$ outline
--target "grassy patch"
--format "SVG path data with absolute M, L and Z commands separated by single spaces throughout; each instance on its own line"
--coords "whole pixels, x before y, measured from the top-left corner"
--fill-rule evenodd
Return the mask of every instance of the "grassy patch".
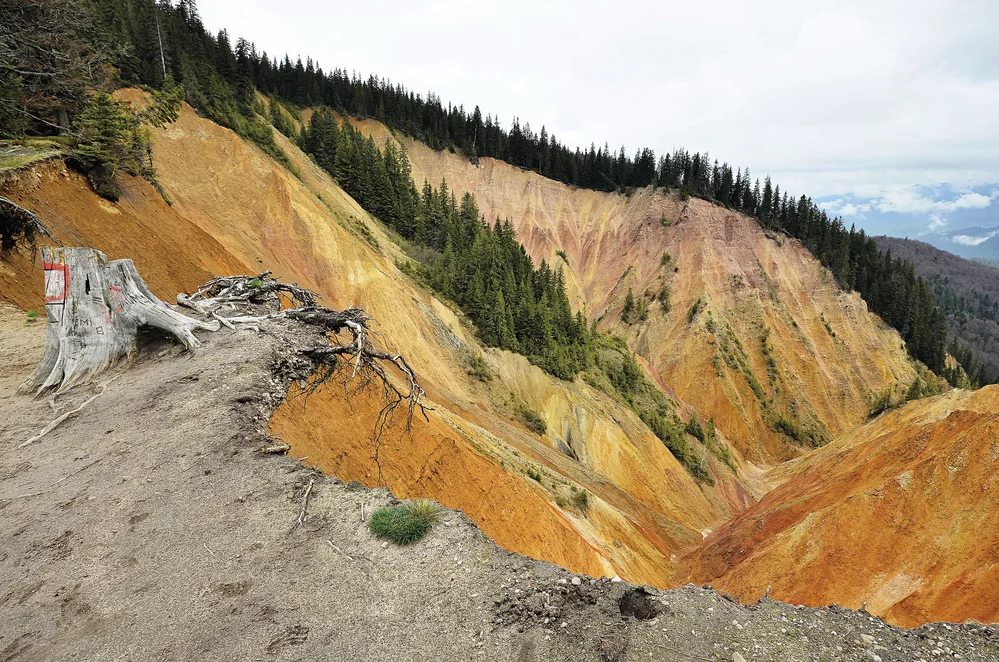
M 766 407 L 766 393 L 754 373 L 751 363 L 743 345 L 727 323 L 723 323 L 717 334 L 718 349 L 725 362 L 728 366 L 742 375 L 762 406 Z
M 15 149 L 9 152 L 0 147 L 0 171 L 16 170 L 27 166 L 36 162 L 60 155 L 60 151 L 52 149 L 48 150 L 37 150 Z
M 824 326 L 827 332 L 832 338 L 836 338 L 836 334 L 829 323 L 824 316 L 824 314 L 820 313 L 820 319 Z
M 380 249 L 379 243 L 365 222 L 352 216 L 351 215 L 351 220 L 354 226 L 362 237 L 375 249 Z
M 672 454 L 698 482 L 713 484 L 713 480 L 697 457 L 688 439 L 685 425 L 674 411 L 673 406 L 661 390 L 646 378 L 623 340 L 617 337 L 608 335 L 597 335 L 594 339 L 595 365 L 583 374 L 584 381 L 631 408 L 648 428 L 669 450 Z
M 380 508 L 374 512 L 369 523 L 369 528 L 376 536 L 388 539 L 400 545 L 408 545 L 416 542 L 423 538 L 440 518 L 440 509 L 436 503 L 426 500 L 417 500 L 399 505 Z

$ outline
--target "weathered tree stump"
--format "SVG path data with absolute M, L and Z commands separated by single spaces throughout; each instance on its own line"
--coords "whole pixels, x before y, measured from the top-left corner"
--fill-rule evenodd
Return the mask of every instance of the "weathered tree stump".
M 129 259 L 109 261 L 103 252 L 88 248 L 41 248 L 45 278 L 46 338 L 44 355 L 38 367 L 19 389 L 23 393 L 62 392 L 81 382 L 92 379 L 105 370 L 135 354 L 139 327 L 146 326 L 160 329 L 174 336 L 189 350 L 200 343 L 191 331 L 195 329 L 219 330 L 218 322 L 207 324 L 177 312 L 153 295 Z

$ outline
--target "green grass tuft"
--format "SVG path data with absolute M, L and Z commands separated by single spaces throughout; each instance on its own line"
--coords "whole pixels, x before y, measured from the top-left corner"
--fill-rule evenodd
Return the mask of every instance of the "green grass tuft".
M 374 512 L 369 523 L 369 529 L 377 536 L 388 539 L 400 545 L 410 545 L 422 539 L 440 518 L 440 507 L 435 503 L 428 500 L 417 500 L 399 505 L 380 508 Z

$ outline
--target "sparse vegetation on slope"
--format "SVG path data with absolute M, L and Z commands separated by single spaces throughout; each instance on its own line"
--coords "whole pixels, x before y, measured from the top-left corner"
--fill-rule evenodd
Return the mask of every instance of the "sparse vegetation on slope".
M 681 420 L 674 407 L 661 390 L 647 379 L 622 339 L 600 333 L 594 338 L 593 345 L 595 358 L 594 365 L 584 373 L 584 381 L 625 403 L 639 416 L 642 421 L 663 443 L 671 453 L 698 482 L 715 484 L 706 464 L 705 452 L 710 452 L 734 471 L 735 467 L 731 451 L 716 438 L 713 423 L 709 423 L 707 434 L 694 414 L 686 424 Z M 688 440 L 688 436 L 700 442 L 701 446 Z

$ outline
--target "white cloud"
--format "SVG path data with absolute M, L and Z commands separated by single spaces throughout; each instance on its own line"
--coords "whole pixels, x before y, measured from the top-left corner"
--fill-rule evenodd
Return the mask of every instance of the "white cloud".
M 871 203 L 857 203 L 840 199 L 819 203 L 819 207 L 834 216 L 865 218 L 865 213 L 871 210 Z
M 999 234 L 999 230 L 995 230 L 983 236 L 961 235 L 956 235 L 951 238 L 953 242 L 959 244 L 967 246 L 977 246 L 985 242 Z
M 849 217 L 853 216 L 863 218 L 865 213 L 870 210 L 871 206 L 868 204 L 855 204 L 851 203 L 846 205 L 840 210 L 840 214 L 845 217 Z
M 917 214 L 934 213 L 938 214 L 965 209 L 982 209 L 988 207 L 999 195 L 999 191 L 992 191 L 990 195 L 985 195 L 975 192 L 966 192 L 951 200 L 936 200 L 925 195 L 919 187 L 913 186 L 893 187 L 887 191 L 878 199 L 873 202 L 879 211 Z
M 928 231 L 934 232 L 944 228 L 948 223 L 948 219 L 938 213 L 931 213 L 929 217 L 930 221 L 927 227 Z

